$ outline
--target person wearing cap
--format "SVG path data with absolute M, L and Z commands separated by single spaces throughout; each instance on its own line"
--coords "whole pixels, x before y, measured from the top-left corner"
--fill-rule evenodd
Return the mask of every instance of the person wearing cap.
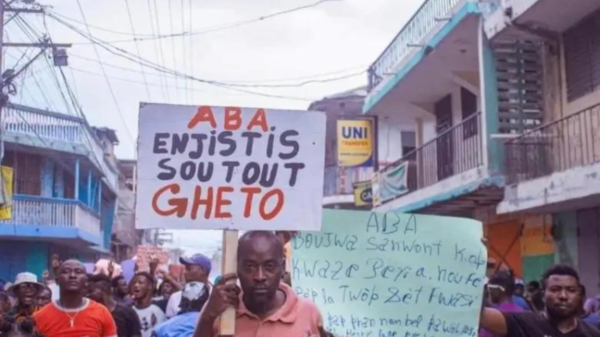
M 210 288 L 208 278 L 211 271 L 211 262 L 209 258 L 202 254 L 196 254 L 188 258 L 180 258 L 180 263 L 185 266 L 184 278 L 186 283 L 198 282 L 204 284 L 207 288 L 208 292 L 210 292 Z M 182 291 L 177 292 L 172 294 L 169 299 L 166 310 L 166 314 L 168 318 L 174 317 L 179 313 L 182 297 Z
M 154 329 L 155 337 L 175 337 L 192 336 L 196 327 L 199 317 L 201 311 L 208 299 L 209 295 L 208 290 L 205 284 L 198 282 L 190 282 L 192 283 L 187 283 L 182 291 L 182 296 L 180 308 L 180 312 L 174 317 L 167 321 L 160 324 Z
M 7 317 L 13 318 L 15 322 L 20 322 L 33 315 L 39 308 L 37 304 L 37 295 L 45 288 L 42 284 L 38 282 L 37 276 L 34 273 L 24 272 L 18 274 L 13 285 L 8 288 L 8 293 L 12 296 L 16 297 L 17 302 L 14 308 L 7 313 Z

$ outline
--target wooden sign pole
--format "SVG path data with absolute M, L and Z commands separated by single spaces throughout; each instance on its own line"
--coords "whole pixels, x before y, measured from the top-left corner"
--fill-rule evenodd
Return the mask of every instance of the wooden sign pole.
M 223 245 L 222 268 L 222 275 L 224 275 L 237 272 L 237 257 L 238 235 L 238 230 L 223 230 Z M 235 332 L 236 308 L 230 307 L 220 316 L 219 335 L 222 336 L 233 336 Z M 230 282 L 236 282 L 235 280 Z

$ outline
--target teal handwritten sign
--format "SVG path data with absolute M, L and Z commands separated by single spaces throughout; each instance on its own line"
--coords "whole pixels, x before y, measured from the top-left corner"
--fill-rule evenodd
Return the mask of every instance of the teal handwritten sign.
M 476 337 L 487 261 L 486 249 L 481 242 L 483 232 L 481 222 L 466 219 L 418 215 L 325 210 L 323 216 L 323 227 L 320 233 L 301 232 L 293 241 L 292 278 L 293 287 L 298 294 L 315 302 L 321 310 L 326 328 L 337 336 L 356 337 L 426 337 L 455 336 Z

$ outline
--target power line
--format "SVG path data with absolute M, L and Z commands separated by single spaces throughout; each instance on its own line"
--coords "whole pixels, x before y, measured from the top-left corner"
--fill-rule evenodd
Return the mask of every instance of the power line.
M 195 61 L 194 56 L 194 49 L 193 38 L 190 34 L 189 38 L 190 52 L 190 58 L 191 72 L 192 76 L 195 76 L 194 65 Z M 190 31 L 193 31 L 193 13 L 192 0 L 189 0 L 189 26 Z M 195 87 L 195 82 L 191 82 L 192 89 L 196 88 Z M 193 100 L 193 95 L 192 97 L 192 102 Z
M 142 36 L 131 39 L 113 40 L 115 41 L 107 41 L 107 43 L 126 43 L 136 41 L 134 40 L 140 41 L 159 40 L 176 38 L 182 36 L 189 36 L 202 35 L 229 30 L 264 21 L 280 16 L 293 13 L 299 11 L 316 7 L 328 2 L 344 1 L 342 0 L 320 0 L 310 4 L 301 6 L 281 11 L 274 13 L 251 19 L 242 21 L 239 21 L 212 27 L 208 27 L 204 29 L 196 31 L 184 31 L 176 33 L 166 34 L 160 34 L 160 32 L 155 36 Z M 90 44 L 89 43 L 84 43 L 75 43 L 78 44 Z M 76 21 L 71 19 L 71 21 Z
M 16 23 L 22 31 L 31 42 L 38 42 L 41 37 L 39 34 L 26 20 L 21 17 L 16 17 Z M 55 105 L 51 103 L 45 93 L 50 91 L 46 89 L 43 80 L 40 85 L 40 83 L 34 73 L 30 71 L 30 74 L 34 80 L 35 83 L 43 98 L 46 102 L 49 108 L 56 109 Z M 37 101 L 32 97 L 35 103 Z M 60 88 L 58 85 L 58 89 L 60 92 Z M 32 60 L 29 57 L 28 60 Z M 44 86 L 44 88 L 41 87 Z
M 162 91 L 163 96 L 163 100 L 171 101 L 170 100 L 170 93 L 167 87 L 166 86 L 168 83 L 166 79 L 164 78 L 167 76 L 161 76 L 160 80 Z M 154 22 L 152 11 L 151 1 L 147 0 L 149 14 L 151 27 L 153 34 L 155 33 Z M 156 57 L 160 65 L 161 61 L 160 55 L 159 53 L 158 42 L 161 42 L 155 40 L 153 44 L 154 50 Z M 162 54 L 162 47 L 161 49 L 160 48 Z
M 314 74 L 304 76 L 283 78 L 262 79 L 254 80 L 221 80 L 222 83 L 226 83 L 230 85 L 245 84 L 260 84 L 306 80 L 317 80 L 326 76 L 342 74 L 359 69 L 366 69 L 367 65 L 361 65 L 338 70 Z M 102 61 L 106 67 L 108 67 L 134 73 L 140 74 L 142 73 L 138 70 Z M 70 52 L 68 56 L 78 59 L 84 60 L 90 62 L 99 63 L 98 59 L 94 59 Z M 158 72 L 154 73 L 147 73 L 147 76 L 162 76 L 177 77 L 176 75 L 161 73 L 163 72 Z M 290 85 L 291 87 L 300 85 Z M 195 84 L 195 81 L 191 82 Z
M 176 40 L 172 39 L 170 40 L 172 52 L 173 69 L 176 73 L 177 71 L 177 66 L 176 55 L 177 53 L 175 47 L 175 41 Z M 168 2 L 169 22 L 170 28 L 170 32 L 172 33 L 174 29 L 173 26 L 172 5 L 173 0 L 169 1 Z M 179 86 L 179 77 L 174 80 L 176 81 L 176 85 Z M 179 101 L 179 91 L 177 91 L 176 99 Z
M 100 63 L 101 70 L 105 77 L 109 90 L 118 113 L 122 121 L 127 134 L 132 144 L 135 146 L 135 142 L 133 137 L 127 125 L 127 123 L 123 115 L 119 104 L 111 84 L 106 73 L 103 63 Z M 78 7 L 84 21 L 87 22 L 80 0 L 77 0 Z M 99 61 L 101 58 L 95 44 L 94 45 L 94 51 Z M 92 35 L 88 25 L 88 34 Z
M 131 28 L 132 31 L 135 36 L 135 27 L 133 21 L 129 4 L 129 0 L 125 0 L 125 3 Z M 143 79 L 146 84 L 145 89 L 146 87 L 146 91 L 148 98 L 149 102 L 151 100 L 151 96 L 149 88 L 147 84 L 147 81 L 145 72 L 144 67 L 140 65 L 140 66 L 142 73 Z M 135 45 L 138 56 L 142 57 L 141 56 L 141 55 L 139 47 L 139 43 L 135 40 Z
M 82 25 L 86 25 L 94 29 L 114 34 L 122 35 L 127 36 L 132 36 L 131 32 L 118 31 L 95 25 L 85 23 L 76 19 L 66 16 L 54 11 L 50 11 L 49 9 L 46 9 L 47 12 L 51 12 L 55 15 L 69 21 L 77 23 Z M 157 36 L 153 31 L 152 34 L 146 34 L 140 33 L 134 34 L 134 36 L 139 37 L 155 37 Z
M 137 64 L 142 63 L 146 66 L 157 71 L 175 75 L 179 77 L 196 81 L 201 83 L 213 85 L 219 87 L 226 88 L 230 90 L 266 97 L 275 98 L 306 101 L 306 99 L 302 98 L 278 95 L 263 93 L 240 88 L 237 88 L 226 83 L 198 78 L 163 67 L 152 62 L 132 54 L 124 49 L 108 44 L 101 40 L 83 32 L 77 28 L 65 22 L 61 19 L 53 16 L 50 16 L 64 25 L 70 28 L 80 35 L 93 42 L 110 53 L 129 60 Z
M 157 30 L 158 34 L 160 35 L 161 30 L 160 26 L 160 22 L 158 14 L 158 8 L 156 0 L 153 0 L 154 8 L 154 17 Z M 161 66 L 164 66 L 166 63 L 166 59 L 164 55 L 163 47 L 161 38 L 160 40 L 159 38 L 158 42 L 160 54 L 160 58 L 158 61 Z M 165 77 L 165 83 L 168 83 L 167 79 Z M 170 97 L 170 93 L 168 98 L 170 102 Z M 175 97 L 177 94 L 177 92 L 175 92 Z M 148 0 L 149 4 L 150 4 L 149 0 Z
M 183 35 L 181 37 L 183 51 L 182 56 L 183 54 L 183 66 L 184 72 L 187 72 L 187 61 L 186 63 L 187 55 L 187 50 L 185 41 L 186 37 L 187 36 Z M 185 28 L 184 5 L 184 0 L 181 0 L 181 22 L 182 32 Z M 186 104 L 189 104 L 189 91 L 187 91 L 188 85 L 188 81 L 184 81 L 185 86 L 186 90 L 184 93 L 185 95 L 185 100 Z M 193 59 L 190 59 L 190 62 L 193 63 Z M 191 49 L 194 46 L 190 46 Z
M 140 85 L 144 85 L 144 82 L 134 80 L 127 78 L 112 76 L 108 76 L 112 80 L 119 81 L 136 84 Z M 73 67 L 68 67 L 73 71 L 79 73 L 87 74 L 102 77 L 103 74 Z M 193 88 L 177 87 L 173 87 L 170 85 L 168 86 L 178 90 L 187 90 L 191 92 L 199 92 L 204 93 L 207 91 L 201 89 Z M 309 101 L 314 101 L 318 99 L 306 98 L 297 98 L 298 100 Z M 161 84 L 155 84 L 149 83 L 149 86 L 159 87 Z M 241 95 L 245 93 L 240 93 L 237 95 Z M 285 99 L 290 99 L 286 97 Z
M 43 38 L 26 20 L 21 17 L 16 17 L 17 23 L 32 42 L 36 42 L 42 40 Z M 71 109 L 65 96 L 57 76 L 54 71 L 53 67 L 48 58 L 44 57 L 47 65 L 46 71 L 47 70 L 50 72 L 53 79 L 55 85 L 63 100 L 66 110 L 69 114 L 73 115 L 73 111 Z

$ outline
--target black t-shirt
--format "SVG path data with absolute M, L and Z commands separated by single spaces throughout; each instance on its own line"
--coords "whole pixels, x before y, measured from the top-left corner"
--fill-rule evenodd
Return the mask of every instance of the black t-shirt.
M 541 291 L 536 293 L 532 296 L 532 297 L 531 301 L 536 310 L 541 311 L 542 311 L 545 309 L 545 305 L 543 299 L 543 295 Z
M 161 299 L 159 300 L 153 300 L 152 303 L 153 304 L 157 306 L 165 313 L 166 313 L 167 303 L 168 305 L 168 300 L 166 299 Z
M 116 324 L 118 337 L 124 337 L 141 336 L 141 328 L 139 319 L 136 313 L 133 308 L 118 303 L 112 313 L 113 318 Z
M 509 313 L 503 313 L 506 319 L 508 332 L 507 336 L 514 337 L 600 337 L 600 330 L 599 330 L 580 320 L 576 329 L 568 333 L 564 334 L 552 325 L 550 323 L 543 315 L 531 312 L 525 312 Z

